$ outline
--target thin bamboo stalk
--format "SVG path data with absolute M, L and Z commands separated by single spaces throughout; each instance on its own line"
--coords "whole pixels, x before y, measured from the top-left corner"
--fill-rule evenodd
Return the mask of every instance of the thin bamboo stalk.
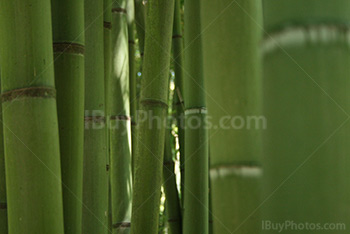
M 261 116 L 261 68 L 259 56 L 259 43 L 261 36 L 261 26 L 262 20 L 261 1 L 251 0 L 244 0 L 215 2 L 207 0 L 202 3 L 202 30 L 210 26 L 203 34 L 204 62 L 205 79 L 207 87 L 207 97 L 210 120 L 212 126 L 210 141 L 210 167 L 212 211 L 214 233 L 243 233 L 248 234 L 261 232 L 261 227 L 259 212 L 255 210 L 260 204 L 261 176 L 261 128 L 253 126 L 255 118 Z M 221 13 L 220 20 L 212 21 Z M 253 117 L 251 122 L 248 122 L 250 117 Z
M 60 142 L 61 162 L 62 172 L 63 192 L 64 218 L 65 234 L 80 234 L 82 225 L 82 195 L 83 155 L 84 123 L 83 119 L 84 113 L 84 15 L 84 0 L 75 1 L 67 0 L 51 0 L 52 10 L 53 38 L 55 73 L 55 81 L 57 92 L 57 102 Z
M 171 133 L 171 128 L 170 131 L 166 131 L 165 138 L 164 160 L 163 175 L 163 183 L 164 191 L 166 198 L 165 202 L 167 214 L 167 220 L 169 228 L 171 234 L 182 234 L 182 223 L 180 201 L 176 183 L 176 177 L 174 172 L 175 166 L 173 159 L 173 150 L 172 146 L 175 146 L 174 138 Z
M 106 233 L 108 226 L 106 226 L 106 216 L 108 208 L 108 174 L 106 168 L 108 153 L 106 148 L 107 144 L 107 137 L 105 122 L 105 105 L 104 62 L 104 54 L 103 5 L 103 1 L 85 0 L 84 14 L 85 18 L 85 106 L 85 124 L 84 147 L 83 201 L 84 202 L 83 213 L 83 227 L 82 229 L 84 234 L 91 233 Z
M 3 138 L 2 108 L 0 104 L 0 234 L 7 234 L 8 232 L 7 208 L 6 189 L 6 181 L 5 174 L 6 176 L 5 169 L 5 160 Z
M 343 0 L 328 1 L 312 0 L 308 1 L 294 0 L 278 1 L 268 0 L 264 2 L 265 18 L 265 28 L 267 35 L 262 44 L 264 67 L 264 112 L 269 125 L 264 133 L 264 198 L 273 194 L 272 198 L 267 200 L 263 208 L 263 219 L 278 222 L 286 220 L 292 220 L 296 223 L 302 222 L 317 223 L 337 222 L 350 226 L 350 190 L 348 184 L 350 174 L 348 157 L 350 152 L 350 147 L 348 143 L 350 130 L 349 117 L 350 110 L 349 93 L 350 82 L 349 78 L 350 72 L 349 68 L 350 56 L 349 42 L 350 28 L 350 6 L 349 1 Z M 344 232 L 344 225 L 337 230 L 325 231 L 325 233 L 339 233 Z M 310 230 L 295 230 L 299 233 L 310 233 Z
M 135 8 L 135 23 L 138 36 L 138 41 L 140 53 L 141 57 L 143 57 L 144 53 L 145 33 L 146 23 L 145 25 L 146 18 L 145 9 L 145 5 L 142 3 L 145 2 L 145 3 L 148 1 L 138 0 L 134 0 Z
M 2 37 L 1 80 L 5 154 L 5 160 L 8 208 L 8 231 L 12 234 L 36 234 L 41 233 L 60 234 L 64 233 L 62 196 L 58 124 L 56 107 L 52 41 L 51 14 L 50 1 L 18 0 L 5 0 L 0 2 L 0 28 Z
M 174 65 L 175 79 L 175 87 L 174 100 L 176 114 L 175 117 L 177 121 L 179 143 L 180 159 L 181 186 L 181 204 L 183 208 L 184 196 L 184 186 L 185 170 L 184 172 L 185 160 L 184 147 L 185 143 L 184 138 L 184 111 L 183 88 L 183 68 L 184 64 L 183 59 L 183 32 L 181 24 L 181 5 L 180 0 L 175 0 L 174 22 L 173 27 L 173 34 L 172 38 L 173 52 Z
M 174 5 L 174 0 L 164 1 L 150 0 L 148 8 L 147 17 L 145 47 L 145 54 L 143 64 L 143 78 L 141 88 L 140 107 L 141 111 L 147 115 L 147 120 L 139 122 L 138 127 L 138 137 L 143 144 L 139 143 L 135 157 L 134 180 L 133 207 L 131 233 L 136 234 L 140 233 L 151 234 L 157 233 L 158 227 L 159 205 L 159 201 L 162 178 L 162 173 L 164 146 L 165 124 L 167 113 L 168 87 L 168 81 L 170 61 L 171 39 L 173 21 Z M 153 118 L 157 119 L 158 124 L 154 124 Z M 154 78 L 157 81 L 153 82 Z
M 186 70 L 184 82 L 185 116 L 185 123 L 186 127 L 185 134 L 185 153 L 186 157 L 185 165 L 184 204 L 183 233 L 186 234 L 199 233 L 208 234 L 209 228 L 209 214 L 208 210 L 209 204 L 209 199 L 208 150 L 208 137 L 206 125 L 206 105 L 204 89 L 202 51 L 201 26 L 200 12 L 201 4 L 201 0 L 185 1 L 185 44 L 186 48 L 185 55 L 185 68 Z M 196 126 L 193 125 L 193 119 L 196 122 Z
M 113 233 L 130 233 L 131 208 L 132 190 L 131 148 L 131 136 L 130 113 L 129 88 L 129 68 L 128 45 L 128 33 L 126 0 L 113 2 L 112 15 L 112 73 L 109 92 L 111 99 L 109 103 L 110 122 L 111 126 L 110 129 L 111 185 L 112 215 L 113 229 Z
M 112 0 L 104 0 L 104 23 L 103 21 L 104 27 L 104 72 L 105 80 L 104 78 L 105 88 L 105 109 L 106 125 L 107 129 L 106 133 L 107 137 L 107 161 L 108 183 L 108 209 L 107 220 L 108 232 L 112 232 L 112 208 L 111 197 L 110 174 L 110 136 L 109 132 L 110 126 L 109 117 L 110 115 L 108 111 L 109 94 L 109 90 L 108 85 L 110 81 L 111 77 L 112 57 L 111 31 L 112 27 Z

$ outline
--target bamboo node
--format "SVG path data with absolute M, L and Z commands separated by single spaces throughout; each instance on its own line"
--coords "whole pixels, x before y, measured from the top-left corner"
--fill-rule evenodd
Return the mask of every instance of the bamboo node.
M 29 88 L 24 88 L 16 89 L 9 91 L 5 92 L 1 95 L 2 101 L 3 102 L 12 101 L 17 99 L 21 97 L 45 98 L 56 98 L 56 92 L 55 88 L 47 87 L 27 87 Z
M 172 36 L 173 39 L 180 38 L 182 38 L 182 35 L 178 34 L 176 34 Z
M 84 122 L 87 123 L 105 123 L 105 117 L 103 116 L 85 116 L 84 118 Z
M 123 8 L 113 8 L 112 11 L 112 13 L 127 14 L 127 10 Z
M 111 22 L 104 21 L 103 24 L 104 28 L 109 29 L 113 28 L 112 27 L 112 26 Z
M 190 108 L 185 110 L 184 113 L 185 115 L 198 114 L 207 114 L 207 109 L 204 107 L 200 107 L 198 108 Z
M 115 116 L 110 116 L 110 120 L 114 120 L 125 121 L 129 121 L 131 120 L 130 116 L 122 115 L 117 115 Z
M 53 45 L 53 49 L 54 53 L 65 53 L 82 54 L 82 56 L 85 52 L 85 46 L 81 44 L 76 43 L 64 42 L 54 42 Z
M 113 228 L 130 228 L 131 227 L 131 223 L 129 222 L 121 222 L 113 224 Z
M 128 40 L 128 43 L 134 45 L 136 44 L 134 40 Z

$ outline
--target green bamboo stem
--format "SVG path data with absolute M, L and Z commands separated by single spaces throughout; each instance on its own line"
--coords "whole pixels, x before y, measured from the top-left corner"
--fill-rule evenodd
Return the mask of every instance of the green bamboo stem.
M 85 0 L 84 14 L 85 18 L 85 99 L 85 124 L 84 147 L 84 167 L 83 190 L 83 225 L 82 229 L 84 234 L 91 233 L 106 233 L 108 226 L 106 226 L 106 215 L 108 208 L 108 172 L 106 171 L 107 157 L 107 137 L 105 122 L 105 100 L 104 67 L 104 54 L 103 7 L 103 1 Z
M 3 134 L 2 113 L 2 108 L 0 104 L 0 234 L 6 234 L 8 233 L 7 206 L 6 191 L 5 164 L 4 146 L 3 143 Z
M 287 219 L 296 222 L 322 223 L 335 222 L 350 225 L 350 190 L 348 184 L 348 179 L 350 175 L 348 157 L 350 150 L 348 142 L 350 130 L 349 117 L 350 109 L 349 94 L 350 76 L 349 65 L 350 59 L 349 40 L 350 6 L 348 1 L 344 0 L 328 1 L 313 0 L 307 1 L 296 0 L 278 1 L 268 0 L 264 2 L 265 18 L 265 29 L 268 34 L 262 43 L 262 50 L 264 54 L 264 112 L 268 121 L 268 127 L 264 133 L 264 197 L 274 195 L 263 204 L 264 220 L 270 220 L 276 222 Z M 323 233 L 340 233 L 345 231 L 334 230 Z M 299 230 L 298 233 L 311 233 L 307 230 Z
M 113 233 L 129 233 L 130 229 L 131 209 L 132 187 L 131 152 L 131 136 L 130 113 L 129 88 L 129 67 L 128 44 L 128 33 L 126 0 L 113 2 L 112 15 L 112 73 L 109 92 L 111 99 L 109 102 L 110 124 L 110 133 L 111 187 L 112 213 Z
M 135 157 L 134 180 L 133 207 L 131 233 L 136 234 L 140 233 L 149 234 L 157 233 L 158 227 L 159 205 L 159 201 L 162 178 L 163 155 L 164 151 L 165 124 L 167 113 L 168 87 L 168 79 L 170 60 L 171 40 L 174 6 L 174 0 L 164 1 L 150 0 L 148 3 L 147 22 L 146 26 L 145 53 L 143 64 L 143 78 L 141 87 L 140 110 L 148 116 L 147 120 L 138 123 L 138 137 L 143 144 L 139 143 Z M 156 121 L 152 121 L 151 117 L 159 119 Z M 158 126 L 155 122 L 159 122 Z
M 176 114 L 175 117 L 177 121 L 178 133 L 179 144 L 180 158 L 181 186 L 181 203 L 183 208 L 184 196 L 184 183 L 185 173 L 184 169 L 185 163 L 184 144 L 185 146 L 184 137 L 184 116 L 183 83 L 183 68 L 184 64 L 183 59 L 183 32 L 181 24 L 181 5 L 180 0 L 175 0 L 175 5 L 172 42 L 173 48 L 174 69 L 175 73 L 175 87 L 174 100 Z
M 184 208 L 183 234 L 199 233 L 208 234 L 209 228 L 208 219 L 209 221 L 209 214 L 208 210 L 209 206 L 209 195 L 208 155 L 208 140 L 207 129 L 205 124 L 206 114 L 206 105 L 204 89 L 202 51 L 201 26 L 200 12 L 201 0 L 185 1 L 185 44 L 186 48 L 185 55 L 185 70 L 186 70 L 184 82 L 185 116 L 186 131 L 185 132 L 185 140 L 190 143 L 185 144 L 185 155 L 187 155 L 185 163 Z M 196 122 L 197 127 L 193 125 L 193 118 Z
M 145 34 L 145 30 L 146 26 L 145 23 L 146 19 L 145 8 L 146 8 L 144 4 L 143 5 L 143 0 L 134 0 L 135 12 L 135 23 L 138 37 L 138 41 L 141 58 L 144 54 Z
M 18 0 L 5 0 L 0 2 L 0 27 L 2 38 L 1 80 L 5 154 L 8 213 L 8 231 L 12 234 L 36 234 L 41 233 L 60 234 L 64 233 L 62 196 L 58 124 L 56 106 L 52 43 L 51 12 L 50 1 Z
M 128 11 L 127 18 L 128 32 L 129 52 L 128 50 L 129 58 L 129 85 L 130 93 L 129 91 L 130 103 L 130 112 L 131 122 L 132 152 L 132 156 L 136 150 L 137 137 L 136 128 L 137 122 L 136 118 L 137 100 L 137 79 L 136 75 L 135 52 L 135 35 L 134 31 L 135 21 L 135 13 L 134 0 L 127 0 L 127 13 Z
M 207 87 L 208 114 L 212 125 L 210 143 L 210 160 L 211 196 L 214 233 L 224 234 L 229 233 L 240 233 L 248 234 L 261 232 L 261 222 L 258 211 L 254 212 L 260 204 L 261 174 L 261 128 L 255 128 L 253 120 L 249 122 L 249 116 L 262 116 L 260 103 L 261 83 L 261 68 L 259 56 L 259 44 L 261 36 L 261 27 L 262 20 L 261 1 L 251 0 L 238 0 L 234 3 L 230 1 L 216 2 L 205 0 L 202 5 L 202 30 L 207 29 L 203 34 L 204 62 L 205 79 Z M 215 20 L 220 13 L 220 20 Z M 246 123 L 241 128 L 241 122 Z
M 83 165 L 83 143 L 84 123 L 83 119 L 84 113 L 84 34 L 84 9 L 83 0 L 74 1 L 66 0 L 51 0 L 52 10 L 53 38 L 55 73 L 55 80 L 57 92 L 57 102 L 60 142 L 62 176 L 63 188 L 64 221 L 66 234 L 80 234 L 82 225 L 82 187 Z
M 107 137 L 107 155 L 108 189 L 108 209 L 107 220 L 106 220 L 108 228 L 107 232 L 112 232 L 112 210 L 111 197 L 110 174 L 110 142 L 109 125 L 110 127 L 108 108 L 109 94 L 109 90 L 108 85 L 110 81 L 111 77 L 112 53 L 111 34 L 112 24 L 112 0 L 104 0 L 104 23 L 103 21 L 104 29 L 104 74 L 105 80 L 104 78 L 105 88 L 105 109 L 106 125 L 107 129 L 106 133 Z
M 163 175 L 163 183 L 164 191 L 166 198 L 165 203 L 167 211 L 167 220 L 169 228 L 171 234 L 182 234 L 182 225 L 181 210 L 179 196 L 176 183 L 176 177 L 174 171 L 174 166 L 172 145 L 175 145 L 175 142 L 171 143 L 174 139 L 172 135 L 171 131 L 166 131 L 165 138 L 164 160 Z

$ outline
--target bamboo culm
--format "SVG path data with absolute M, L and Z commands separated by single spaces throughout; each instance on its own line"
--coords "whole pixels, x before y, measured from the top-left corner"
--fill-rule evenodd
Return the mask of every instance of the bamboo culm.
M 51 0 L 52 10 L 53 38 L 55 80 L 57 92 L 57 103 L 59 127 L 62 174 L 64 215 L 65 234 L 80 234 L 82 225 L 82 185 L 83 167 L 84 111 L 84 0 L 75 1 L 65 0 Z
M 134 181 L 133 206 L 131 233 L 136 234 L 140 233 L 149 234 L 157 233 L 158 227 L 158 222 L 162 176 L 164 147 L 165 123 L 167 114 L 168 92 L 168 82 L 170 61 L 171 41 L 174 7 L 174 0 L 164 1 L 151 0 L 147 2 L 148 6 L 146 25 L 145 52 L 143 63 L 143 78 L 141 86 L 140 110 L 151 117 L 159 120 L 159 124 L 149 123 L 155 121 L 143 121 L 137 124 L 138 137 L 139 142 L 135 156 Z
M 8 215 L 8 231 L 12 234 L 36 234 L 41 233 L 60 234 L 64 233 L 61 174 L 59 146 L 59 138 L 53 60 L 51 16 L 51 6 L 50 1 L 18 0 L 5 0 L 0 2 L 0 28 L 2 37 L 1 50 L 2 54 L 1 63 L 2 68 L 1 73 L 3 128 L 5 151 L 5 159 Z
M 0 121 L 0 234 L 7 234 L 8 232 L 7 207 L 6 192 L 6 188 L 5 167 L 5 157 L 4 153 L 3 136 L 2 112 L 2 109 L 0 104 L 0 114 L 1 112 Z M 1 61 L 0 59 L 0 63 L 1 65 Z M 1 44 L 0 47 L 1 49 Z
M 209 204 L 208 177 L 208 140 L 207 129 L 205 124 L 206 112 L 206 107 L 204 87 L 201 29 L 201 14 L 200 10 L 201 4 L 200 0 L 185 1 L 185 47 L 187 47 L 185 54 L 185 71 L 184 86 L 185 114 L 185 139 L 188 143 L 185 144 L 185 172 L 184 197 L 183 234 L 199 233 L 208 234 L 209 228 L 208 222 L 209 218 L 209 214 L 208 210 Z M 193 119 L 196 119 L 197 126 L 195 127 L 191 124 Z
M 85 114 L 84 151 L 83 186 L 83 221 L 82 232 L 86 234 L 106 233 L 108 229 L 106 218 L 108 207 L 108 174 L 106 164 L 108 163 L 107 140 L 105 113 L 104 54 L 103 3 L 103 1 L 84 0 L 85 36 Z
M 112 8 L 112 70 L 111 79 L 109 85 L 109 95 L 110 97 L 108 109 L 110 117 L 110 150 L 111 172 L 111 189 L 112 217 L 113 233 L 130 233 L 131 210 L 132 188 L 131 148 L 131 134 L 129 88 L 129 66 L 128 43 L 127 4 L 127 0 L 123 0 L 118 2 L 114 2 Z
M 346 226 L 350 225 L 350 190 L 348 184 L 350 175 L 348 158 L 350 151 L 348 141 L 350 134 L 349 114 L 350 110 L 349 92 L 350 82 L 349 78 L 350 72 L 349 68 L 350 56 L 349 41 L 350 5 L 347 0 L 322 1 L 318 0 L 303 1 L 299 0 L 287 0 L 282 2 L 271 0 L 264 1 L 265 31 L 270 35 L 264 39 L 262 45 L 264 73 L 263 81 L 264 91 L 264 114 L 269 123 L 263 134 L 264 169 L 263 198 L 273 194 L 272 198 L 267 200 L 263 207 L 263 220 L 274 220 L 278 222 L 288 219 L 298 222 L 304 221 L 322 223 L 337 220 Z M 342 233 L 344 229 L 323 232 L 326 233 Z M 299 229 L 298 233 L 305 234 L 311 231 Z

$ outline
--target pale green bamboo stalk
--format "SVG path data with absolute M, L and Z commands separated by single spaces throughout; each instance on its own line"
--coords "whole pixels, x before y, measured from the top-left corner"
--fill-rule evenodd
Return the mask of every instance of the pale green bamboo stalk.
M 131 148 L 131 133 L 130 116 L 129 85 L 129 67 L 128 44 L 128 33 L 126 0 L 113 2 L 112 13 L 112 72 L 111 81 L 108 86 L 110 87 L 109 92 L 111 99 L 109 103 L 110 123 L 110 130 L 111 184 L 112 215 L 113 229 L 113 233 L 130 233 L 131 208 L 132 190 Z
M 83 119 L 84 113 L 84 4 L 83 0 L 74 1 L 68 0 L 52 0 L 53 46 L 54 50 L 55 80 L 57 91 L 57 101 L 59 128 L 62 175 L 63 189 L 64 221 L 66 234 L 80 234 L 82 225 L 82 187 L 83 165 L 83 143 L 84 123 Z
M 172 146 L 175 146 L 174 138 L 171 133 L 171 129 L 168 131 L 166 131 L 165 138 L 164 160 L 163 175 L 163 183 L 164 191 L 166 198 L 165 203 L 167 211 L 167 220 L 169 228 L 171 234 L 182 234 L 182 223 L 180 201 L 176 183 L 176 176 L 174 172 L 175 166 L 173 159 L 173 151 Z
M 85 99 L 85 124 L 84 147 L 84 166 L 83 189 L 83 225 L 82 229 L 84 234 L 106 233 L 108 227 L 106 224 L 106 216 L 108 208 L 108 174 L 106 168 L 108 153 L 106 148 L 107 144 L 107 136 L 105 122 L 105 101 L 104 52 L 103 5 L 103 1 L 85 0 L 84 14 L 85 18 Z
M 140 233 L 149 234 L 157 233 L 158 227 L 159 205 L 159 201 L 162 178 L 162 173 L 164 146 L 165 124 L 167 113 L 168 87 L 168 78 L 170 61 L 171 39 L 173 20 L 174 4 L 174 0 L 166 1 L 150 0 L 148 3 L 147 22 L 146 27 L 145 54 L 143 64 L 143 77 L 141 89 L 140 106 L 141 111 L 147 115 L 147 120 L 138 122 L 138 138 L 143 142 L 137 145 L 137 151 L 135 156 L 134 181 L 133 206 L 131 233 L 136 234 Z M 153 122 L 151 118 L 157 118 L 158 120 Z
M 185 1 L 185 70 L 186 70 L 184 82 L 185 116 L 185 124 L 186 128 L 185 133 L 185 155 L 187 155 L 185 159 L 184 207 L 183 232 L 185 234 L 199 233 L 208 234 L 209 228 L 208 222 L 209 220 L 209 214 L 208 209 L 209 205 L 208 164 L 208 135 L 205 121 L 206 117 L 206 105 L 204 87 L 202 58 L 201 17 L 201 0 L 194 0 L 192 1 Z M 196 120 L 196 126 L 193 125 L 193 120 Z
M 262 171 L 260 164 L 261 158 L 261 128 L 254 126 L 255 117 L 261 117 L 261 68 L 259 56 L 259 44 L 261 36 L 261 26 L 262 22 L 261 1 L 251 0 L 237 0 L 234 4 L 230 1 L 216 2 L 205 0 L 202 4 L 202 30 L 207 29 L 203 34 L 204 66 L 209 116 L 212 126 L 210 134 L 210 165 L 212 212 L 214 233 L 226 234 L 230 233 L 243 234 L 259 233 L 261 229 L 260 211 L 254 212 L 260 204 L 261 177 Z M 221 13 L 220 20 L 214 20 Z
M 58 124 L 56 107 L 52 41 L 51 14 L 50 1 L 18 0 L 5 0 L 0 2 L 0 15 L 1 53 L 1 80 L 5 154 L 6 180 L 7 188 L 8 226 L 10 234 L 36 234 L 41 233 L 60 234 L 64 233 L 62 196 Z
M 181 186 L 181 204 L 183 208 L 184 196 L 184 186 L 185 170 L 184 172 L 185 163 L 184 144 L 185 146 L 184 135 L 184 118 L 183 81 L 183 68 L 184 64 L 183 59 L 183 41 L 181 21 L 181 5 L 180 0 L 175 0 L 175 6 L 174 17 L 172 42 L 173 48 L 174 70 L 175 74 L 175 85 L 174 102 L 176 114 L 175 117 L 177 121 L 179 143 L 180 159 Z
M 5 174 L 6 176 L 5 169 L 5 157 L 4 152 L 3 137 L 2 108 L 0 104 L 0 234 L 6 234 L 8 233 L 7 214 L 7 209 L 6 188 L 6 181 Z M 1 60 L 0 63 L 1 65 Z
M 343 0 L 328 1 L 324 0 L 312 0 L 308 1 L 294 0 L 278 1 L 268 0 L 264 2 L 265 18 L 265 29 L 268 35 L 264 39 L 262 46 L 264 66 L 264 112 L 268 121 L 267 129 L 264 133 L 264 198 L 272 195 L 271 199 L 267 199 L 263 207 L 264 215 L 262 220 L 270 220 L 274 222 L 280 222 L 286 220 L 292 220 L 296 223 L 302 222 L 315 223 L 343 223 L 347 228 L 350 224 L 350 190 L 348 184 L 350 174 L 348 157 L 350 152 L 350 146 L 348 142 L 350 130 L 349 117 L 350 109 L 349 92 L 350 82 L 349 78 L 350 72 L 349 68 L 350 56 L 349 42 L 350 26 L 350 6 L 349 1 Z M 345 233 L 343 226 L 336 230 L 325 230 L 324 233 Z M 312 233 L 308 230 L 297 230 L 298 233 Z

